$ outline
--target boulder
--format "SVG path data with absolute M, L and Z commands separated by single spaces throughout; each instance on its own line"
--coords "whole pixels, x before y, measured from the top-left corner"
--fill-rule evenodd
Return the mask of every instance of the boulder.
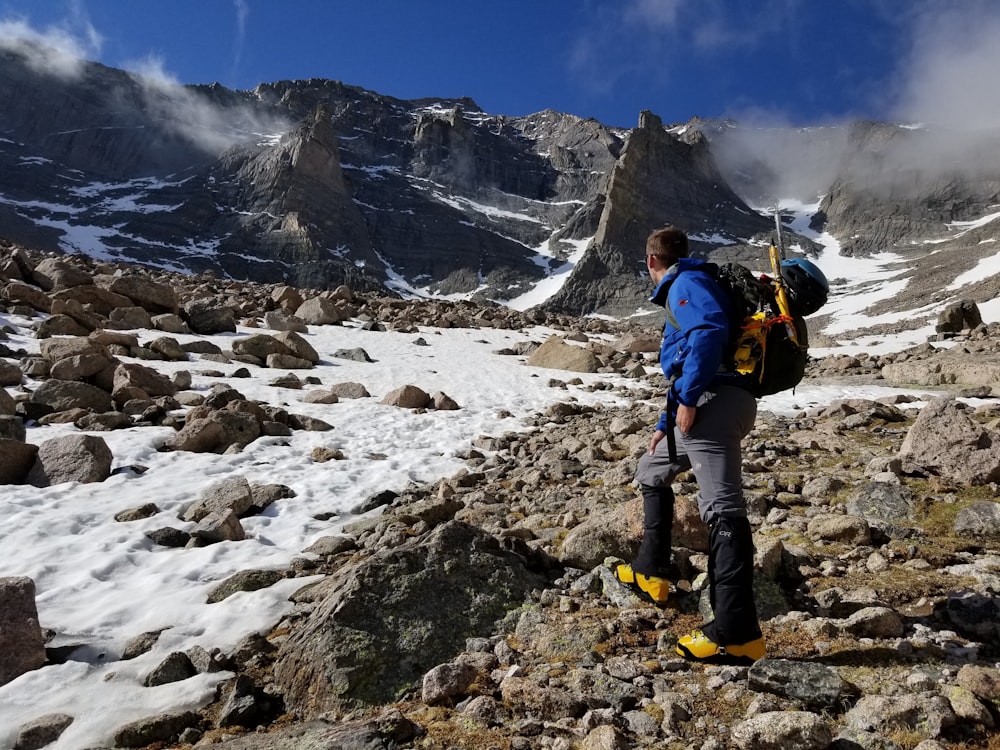
M 84 434 L 74 434 L 48 440 L 40 445 L 35 463 L 27 476 L 27 483 L 37 487 L 45 487 L 64 482 L 74 481 L 84 483 L 101 482 L 109 476 L 113 459 L 111 451 L 106 442 L 100 437 Z
M 299 307 L 295 309 L 294 316 L 309 325 L 319 325 L 332 324 L 340 322 L 348 317 L 336 301 L 323 297 L 314 297 L 302 303 Z
M 565 342 L 556 336 L 551 336 L 529 356 L 526 364 L 535 367 L 564 370 L 576 372 L 595 373 L 601 367 L 601 363 L 593 352 Z
M 178 301 L 174 287 L 168 284 L 157 282 L 140 275 L 122 275 L 113 277 L 103 276 L 95 277 L 95 283 L 114 293 L 128 298 L 151 313 L 178 313 Z
M 23 483 L 35 462 L 38 452 L 38 447 L 20 440 L 8 437 L 0 437 L 0 485 L 7 484 L 18 484 Z
M 977 501 L 959 511 L 955 520 L 954 527 L 956 534 L 961 537 L 981 538 L 986 537 L 1000 537 L 1000 503 L 993 501 Z
M 194 299 L 184 305 L 181 316 L 194 333 L 207 335 L 237 331 L 235 310 L 230 307 L 222 305 L 210 299 Z
M 906 472 L 942 476 L 963 484 L 982 485 L 1000 481 L 1000 433 L 989 430 L 974 420 L 966 409 L 953 396 L 935 398 L 925 406 L 907 433 L 898 455 Z
M 184 511 L 181 515 L 182 520 L 189 521 L 200 521 L 213 512 L 233 511 L 239 516 L 245 514 L 253 505 L 253 493 L 250 485 L 246 478 L 241 476 L 235 476 L 215 483 L 204 489 L 197 501 Z
M 23 442 L 26 438 L 26 429 L 22 419 L 18 416 L 13 415 L 14 408 L 12 403 L 9 414 L 4 408 L 0 408 L 0 437 L 5 438 L 9 438 Z M 2 406 L 2 399 L 0 399 L 0 406 Z M 1 389 L 0 393 L 5 393 Z
M 938 738 L 945 729 L 955 724 L 956 718 L 946 698 L 936 693 L 926 692 L 897 695 L 865 695 L 844 715 L 843 720 L 848 729 L 884 733 L 905 728 L 919 731 L 925 738 Z
M 769 693 L 800 702 L 804 706 L 813 710 L 836 710 L 847 700 L 857 693 L 857 689 L 841 677 L 837 671 L 822 664 L 770 658 L 765 658 L 754 663 L 748 673 L 747 685 L 752 691 Z
M 35 329 L 35 337 L 38 339 L 45 339 L 54 336 L 86 336 L 92 329 L 81 325 L 70 316 L 62 314 L 54 314 L 39 323 Z
M 0 359 L 0 388 L 8 386 L 16 386 L 21 384 L 23 378 L 23 374 L 21 368 L 14 364 L 4 359 Z
M 864 518 L 857 516 L 834 514 L 820 514 L 809 520 L 807 531 L 808 535 L 815 539 L 840 542 L 852 545 L 870 545 L 872 540 L 869 524 Z
M 0 387 L 0 416 L 5 416 L 14 415 L 16 411 L 16 403 L 12 396 L 7 391 L 4 387 Z
M 14 750 L 39 750 L 55 742 L 70 725 L 75 720 L 73 716 L 61 713 L 54 713 L 41 716 L 19 727 L 15 743 Z
M 302 296 L 298 289 L 285 285 L 275 287 L 271 294 L 271 300 L 276 303 L 285 311 L 289 311 L 297 309 L 303 302 Z
M 354 704 L 377 704 L 393 700 L 403 688 L 419 686 L 426 671 L 449 660 L 464 646 L 467 637 L 488 633 L 495 621 L 520 604 L 539 581 L 516 555 L 503 551 L 495 539 L 479 529 L 457 521 L 448 521 L 434 528 L 428 535 L 378 550 L 369 558 L 345 565 L 332 575 L 326 597 L 318 603 L 306 623 L 282 643 L 275 665 L 275 681 L 284 692 L 287 709 L 307 718 L 329 711 L 340 712 Z
M 266 734 L 254 733 L 214 744 L 213 748 L 220 750 L 287 750 L 291 748 L 311 749 L 334 748 L 379 749 L 392 750 L 396 748 L 409 747 L 420 731 L 420 727 L 409 720 L 396 708 L 384 710 L 380 715 L 362 720 L 331 723 L 319 720 L 294 724 Z
M 328 391 L 341 398 L 353 399 L 358 398 L 366 398 L 372 396 L 363 384 L 355 382 L 343 382 L 329 386 Z
M 51 310 L 52 316 L 59 315 L 64 315 L 70 318 L 83 328 L 90 331 L 100 328 L 104 325 L 105 319 L 92 313 L 83 307 L 80 302 L 74 299 L 66 300 L 52 300 Z
M 128 306 L 116 308 L 110 312 L 109 319 L 123 328 L 130 329 L 149 329 L 153 328 L 153 321 L 149 311 L 142 307 L 130 305 Z
M 159 337 L 146 344 L 146 348 L 158 354 L 168 361 L 188 361 L 189 357 L 188 353 L 182 349 L 178 341 L 171 337 Z
M 1 577 L 0 582 L 0 601 L 4 602 L 0 610 L 0 685 L 5 685 L 26 672 L 42 666 L 46 660 L 43 633 L 39 624 L 35 598 L 35 585 L 32 579 L 25 577 Z
M 973 329 L 982 323 L 982 316 L 976 303 L 972 300 L 961 300 L 948 304 L 939 315 L 935 328 L 937 333 L 958 333 L 965 329 Z
M 339 397 L 329 389 L 317 389 L 305 393 L 302 399 L 303 403 L 326 404 L 335 404 L 339 402 Z
M 151 328 L 169 333 L 182 334 L 190 334 L 192 331 L 185 321 L 179 315 L 172 313 L 162 313 L 151 317 L 151 325 L 142 327 Z
M 114 403 L 109 393 L 95 386 L 82 382 L 52 379 L 44 382 L 32 393 L 29 399 L 30 403 L 43 405 L 53 412 L 64 411 L 76 408 L 97 412 L 105 412 L 114 410 Z
M 153 398 L 161 396 L 172 396 L 178 391 L 177 387 L 169 377 L 149 367 L 134 363 L 121 363 L 114 370 L 113 388 L 115 393 L 132 388 L 136 388 Z
M 114 746 L 122 748 L 142 748 L 154 743 L 171 744 L 177 741 L 181 733 L 189 727 L 200 728 L 202 723 L 201 716 L 195 711 L 184 711 L 156 715 L 132 722 L 117 729 L 114 733 Z
M 92 284 L 86 284 L 56 291 L 49 295 L 53 303 L 71 300 L 100 316 L 113 316 L 116 309 L 129 309 L 134 303 L 127 297 L 112 292 Z M 137 328 L 146 326 L 131 326 Z
M 412 409 L 425 408 L 430 405 L 431 399 L 429 395 L 417 386 L 409 385 L 404 385 L 388 393 L 379 403 L 383 405 L 394 406 L 402 408 Z
M 319 363 L 319 355 L 309 342 L 305 338 L 295 331 L 288 330 L 277 333 L 274 338 L 286 347 L 288 353 L 294 356 L 314 364 Z
M 51 309 L 51 299 L 45 292 L 34 286 L 17 281 L 11 281 L 5 285 L 1 293 L 0 297 L 13 303 L 19 303 L 27 305 L 37 311 L 48 313 Z
M 266 334 L 256 334 L 245 338 L 234 340 L 232 344 L 232 352 L 237 355 L 248 355 L 262 361 L 272 354 L 292 354 L 291 350 L 276 338 Z
M 245 530 L 236 514 L 229 510 L 218 512 L 214 512 L 203 518 L 190 533 L 192 541 L 200 546 L 208 545 L 226 541 L 240 541 L 246 538 Z
M 115 362 L 106 351 L 102 353 L 96 351 L 89 353 L 67 357 L 53 363 L 50 368 L 50 376 L 56 379 L 77 381 L 95 377 L 113 370 Z
M 308 326 L 304 321 L 297 317 L 281 310 L 266 312 L 264 316 L 264 324 L 266 328 L 277 331 L 293 331 L 303 333 L 308 332 Z
M 736 747 L 742 750 L 826 750 L 831 747 L 834 737 L 833 729 L 820 715 L 806 711 L 772 711 L 758 714 L 734 726 L 732 732 L 732 737 Z
M 32 281 L 41 288 L 48 291 L 58 288 L 66 288 L 84 285 L 89 285 L 93 283 L 93 278 L 90 274 L 58 257 L 49 257 L 41 259 L 32 272 Z
M 289 354 L 274 353 L 267 356 L 265 363 L 266 367 L 273 369 L 283 369 L 287 370 L 302 369 L 311 369 L 314 365 L 311 361 Z
M 167 447 L 177 450 L 199 453 L 221 452 L 220 448 L 224 449 L 226 435 L 223 426 L 209 416 L 199 418 L 187 419 L 182 429 L 166 442 Z

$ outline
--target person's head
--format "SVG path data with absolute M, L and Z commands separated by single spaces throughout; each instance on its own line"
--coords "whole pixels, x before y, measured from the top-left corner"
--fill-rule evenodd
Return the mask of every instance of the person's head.
M 678 259 L 688 257 L 688 239 L 685 233 L 677 227 L 672 225 L 668 225 L 651 233 L 647 239 L 646 246 L 646 257 L 647 267 L 653 278 L 662 277 L 668 269 L 676 263 Z

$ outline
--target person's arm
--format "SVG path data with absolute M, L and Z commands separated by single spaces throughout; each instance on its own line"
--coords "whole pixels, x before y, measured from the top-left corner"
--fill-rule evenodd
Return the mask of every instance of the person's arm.
M 673 385 L 673 392 L 679 405 L 677 422 L 682 431 L 687 432 L 694 420 L 693 411 L 686 414 L 687 430 L 681 422 L 681 407 L 695 408 L 699 398 L 718 372 L 729 343 L 728 303 L 723 292 L 712 278 L 702 273 L 687 273 L 680 276 L 671 289 L 668 302 L 685 341 L 676 356 L 680 365 L 680 374 Z

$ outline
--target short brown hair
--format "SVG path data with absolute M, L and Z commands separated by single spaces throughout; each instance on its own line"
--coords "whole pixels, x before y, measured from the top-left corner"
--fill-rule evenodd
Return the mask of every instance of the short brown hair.
M 646 246 L 646 254 L 660 258 L 668 266 L 673 264 L 680 258 L 688 257 L 688 239 L 686 234 L 676 226 L 668 225 L 651 233 L 647 239 Z

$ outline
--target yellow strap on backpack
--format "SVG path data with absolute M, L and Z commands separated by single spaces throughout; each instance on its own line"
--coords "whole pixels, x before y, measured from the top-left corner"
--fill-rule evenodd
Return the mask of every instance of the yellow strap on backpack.
M 769 250 L 770 263 L 771 263 L 776 300 L 778 304 L 780 315 L 784 320 L 787 330 L 789 339 L 796 345 L 800 345 L 798 333 L 793 322 L 786 288 L 780 270 L 781 253 L 773 240 Z M 776 213 L 776 223 L 780 232 L 780 220 Z

